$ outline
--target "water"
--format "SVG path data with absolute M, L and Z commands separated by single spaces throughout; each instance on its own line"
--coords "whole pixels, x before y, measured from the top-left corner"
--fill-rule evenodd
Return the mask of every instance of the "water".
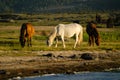
M 25 78 L 21 80 L 120 80 L 120 72 L 81 72 L 83 73 L 71 74 L 70 75 L 64 74 L 54 74 L 41 76 L 31 77 Z

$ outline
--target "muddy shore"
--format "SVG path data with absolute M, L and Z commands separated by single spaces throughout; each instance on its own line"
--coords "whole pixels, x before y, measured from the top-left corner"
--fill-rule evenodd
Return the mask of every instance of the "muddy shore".
M 11 79 L 15 77 L 21 77 L 30 76 L 39 75 L 55 73 L 55 74 L 57 73 L 74 74 L 74 72 L 89 71 L 108 71 L 113 69 L 114 68 L 119 68 L 120 66 L 120 51 L 116 50 L 109 50 L 105 51 L 31 51 L 19 53 L 19 51 L 12 51 L 10 52 L 0 51 L 0 53 L 6 53 L 4 54 L 11 52 L 16 54 L 20 54 L 24 53 L 29 54 L 35 54 L 32 56 L 7 56 L 1 55 L 0 58 L 0 80 L 5 80 Z

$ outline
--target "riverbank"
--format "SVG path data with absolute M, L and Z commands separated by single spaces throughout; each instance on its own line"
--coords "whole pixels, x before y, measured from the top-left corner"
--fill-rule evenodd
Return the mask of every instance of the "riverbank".
M 107 71 L 113 68 L 119 68 L 120 66 L 120 51 L 118 50 L 104 50 L 102 51 L 21 51 L 23 52 L 17 51 L 0 51 L 1 56 L 0 57 L 0 79 L 11 79 L 14 77 L 19 77 L 30 76 L 39 75 L 55 73 L 55 74 L 57 73 L 74 74 L 74 72 L 89 71 Z M 1 55 L 4 54 L 8 54 L 10 53 L 14 54 L 18 56 L 11 55 Z M 23 54 L 25 55 L 20 55 Z

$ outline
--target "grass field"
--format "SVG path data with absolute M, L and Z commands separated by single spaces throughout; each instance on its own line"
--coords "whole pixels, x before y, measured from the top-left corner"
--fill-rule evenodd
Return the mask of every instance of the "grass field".
M 62 45 L 61 41 L 59 41 L 58 48 L 55 48 L 55 46 L 49 47 L 46 45 L 46 41 L 47 37 L 52 29 L 53 29 L 54 26 L 34 26 L 35 28 L 35 32 L 36 32 L 34 36 L 33 37 L 32 43 L 33 45 L 32 47 L 28 47 L 26 46 L 25 48 L 21 48 L 20 44 L 19 43 L 19 37 L 20 31 L 19 33 L 20 27 L 21 26 L 0 26 L 0 50 L 10 51 L 14 50 L 21 51 L 44 51 L 59 50 L 57 51 L 61 50 L 66 50 L 64 51 L 71 50 L 120 50 L 120 32 L 119 28 L 98 28 L 99 34 L 100 32 L 101 40 L 101 44 L 98 48 L 98 46 L 90 47 L 88 45 L 88 36 L 85 30 L 85 27 L 84 30 L 84 37 L 83 35 L 84 40 L 82 44 L 79 46 L 78 46 L 74 49 L 73 47 L 74 43 L 74 39 L 67 39 L 69 40 L 65 42 L 66 46 L 66 48 L 64 49 Z
M 98 28 L 99 34 L 100 32 L 101 40 L 101 44 L 98 48 L 98 46 L 90 47 L 88 45 L 88 36 L 85 30 L 86 23 L 89 21 L 94 20 L 95 20 L 96 13 L 70 13 L 72 14 L 65 13 L 61 13 L 59 14 L 24 14 L 15 14 L 18 18 L 15 17 L 15 22 L 0 22 L 0 50 L 10 51 L 13 50 L 22 51 L 20 50 L 27 51 L 39 51 L 62 50 L 120 50 L 120 29 L 118 28 L 106 28 L 106 24 L 96 24 L 101 28 Z M 64 49 L 61 42 L 59 40 L 58 48 L 55 48 L 54 45 L 52 47 L 48 47 L 46 44 L 46 41 L 47 37 L 54 26 L 60 23 L 70 23 L 74 21 L 75 20 L 79 20 L 82 25 L 84 28 L 84 39 L 83 43 L 79 46 L 78 46 L 74 49 L 73 47 L 74 43 L 74 39 L 67 39 L 69 40 L 65 42 L 66 46 L 66 48 Z M 22 48 L 21 47 L 19 43 L 19 41 L 20 27 L 23 22 L 28 22 L 32 23 L 35 28 L 35 34 L 32 41 L 33 45 L 32 47 L 28 47 Z M 102 19 L 107 19 L 109 15 L 109 13 L 98 13 L 101 14 Z M 11 15 L 13 14 L 6 14 L 10 16 L 9 18 L 11 18 Z M 3 15 L 5 14 L 0 14 Z

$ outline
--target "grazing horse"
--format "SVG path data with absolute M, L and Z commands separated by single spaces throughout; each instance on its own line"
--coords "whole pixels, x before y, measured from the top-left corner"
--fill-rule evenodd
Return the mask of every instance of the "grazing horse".
M 65 37 L 70 38 L 74 36 L 75 34 L 76 40 L 74 46 L 75 49 L 77 43 L 80 44 L 82 42 L 83 38 L 83 30 L 82 26 L 76 23 L 72 23 L 70 24 L 59 24 L 55 27 L 53 31 L 49 36 L 47 40 L 47 45 L 50 47 L 53 43 L 53 42 L 56 37 L 56 45 L 55 46 L 57 47 L 58 40 L 58 36 L 60 36 L 62 40 L 63 45 L 64 49 L 66 47 L 65 44 L 64 39 Z
M 100 44 L 100 36 L 97 30 L 96 25 L 94 22 L 88 22 L 86 29 L 87 34 L 88 32 L 89 38 L 89 42 L 88 40 L 89 46 L 93 46 L 92 45 L 94 46 L 94 41 L 98 47 Z
M 27 44 L 28 46 L 32 46 L 31 40 L 34 33 L 34 29 L 32 25 L 29 23 L 23 23 L 21 27 L 20 34 L 20 40 L 19 38 L 21 46 L 24 47 L 25 45 L 26 40 L 27 40 Z

